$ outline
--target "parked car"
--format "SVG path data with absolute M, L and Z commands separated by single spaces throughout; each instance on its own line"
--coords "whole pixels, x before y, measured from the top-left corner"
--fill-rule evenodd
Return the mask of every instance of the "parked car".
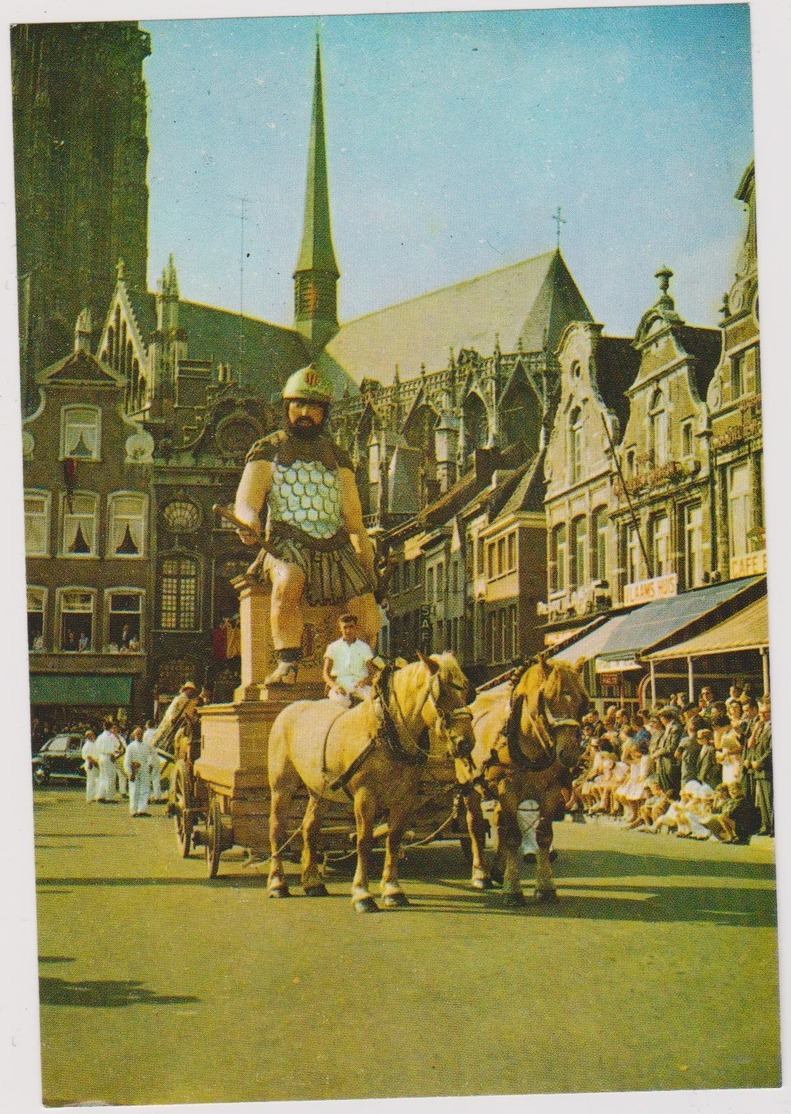
M 86 776 L 81 752 L 84 739 L 82 735 L 75 733 L 61 733 L 50 738 L 40 749 L 32 761 L 33 780 L 36 785 L 44 786 L 53 778 L 84 782 Z

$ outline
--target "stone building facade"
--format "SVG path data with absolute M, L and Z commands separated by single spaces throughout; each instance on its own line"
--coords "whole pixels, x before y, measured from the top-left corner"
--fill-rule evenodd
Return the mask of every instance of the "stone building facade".
M 735 198 L 745 206 L 747 215 L 746 228 L 733 285 L 724 299 L 721 326 L 723 338 L 722 355 L 708 390 L 707 400 L 710 416 L 710 465 L 713 477 L 716 505 L 716 529 L 712 539 L 712 567 L 720 577 L 727 579 L 766 571 L 763 477 L 763 453 L 755 188 L 755 167 L 751 162 L 740 183 Z
M 42 721 L 54 723 L 82 718 L 95 722 L 101 714 L 129 708 L 137 715 L 148 714 L 147 654 L 153 622 L 150 570 L 152 539 L 149 516 L 153 439 L 123 412 L 124 381 L 90 353 L 90 316 L 85 312 L 78 321 L 73 352 L 36 376 L 38 405 L 23 425 L 28 627 L 32 707 Z
M 619 451 L 630 412 L 626 393 L 636 376 L 639 357 L 629 339 L 604 336 L 601 324 L 573 323 L 565 330 L 557 353 L 560 372 L 560 396 L 547 447 L 544 466 L 548 580 L 547 593 L 538 610 L 552 632 L 551 642 L 561 641 L 592 616 L 608 610 L 613 605 L 613 573 L 617 563 L 618 535 L 612 513 L 616 503 L 616 479 L 615 454 Z
M 617 561 L 610 576 L 614 603 L 634 604 L 697 587 L 711 580 L 712 480 L 708 458 L 708 413 L 704 399 L 719 357 L 721 335 L 718 329 L 689 326 L 676 311 L 668 286 L 673 273 L 666 269 L 659 270 L 660 298 L 641 318 L 633 343 L 640 357 L 637 375 L 626 391 L 629 413 L 621 446 L 617 451 L 619 472 L 614 490 L 617 502 L 612 515 L 617 537 Z

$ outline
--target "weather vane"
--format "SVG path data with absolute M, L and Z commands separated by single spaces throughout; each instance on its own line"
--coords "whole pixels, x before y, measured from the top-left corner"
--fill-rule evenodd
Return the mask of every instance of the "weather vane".
M 562 210 L 559 206 L 556 213 L 551 219 L 556 223 L 557 229 L 557 248 L 559 249 L 560 245 L 561 229 L 562 224 L 566 223 L 566 219 L 562 217 Z

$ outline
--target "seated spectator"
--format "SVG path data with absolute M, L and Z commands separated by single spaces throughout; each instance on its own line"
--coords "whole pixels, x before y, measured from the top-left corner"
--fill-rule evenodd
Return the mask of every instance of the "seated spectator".
M 647 780 L 646 787 L 648 795 L 638 809 L 637 822 L 629 826 L 641 831 L 654 832 L 653 825 L 672 803 L 672 797 L 663 790 L 657 778 L 652 775 Z
M 633 826 L 637 820 L 639 806 L 648 794 L 647 783 L 652 761 L 648 749 L 648 743 L 644 738 L 638 743 L 635 735 L 624 754 L 624 758 L 629 754 L 629 773 L 624 783 L 615 790 L 615 796 L 623 811 L 623 819 L 627 826 Z
M 720 841 L 728 843 L 742 843 L 747 841 L 753 829 L 753 812 L 746 798 L 744 789 L 741 782 L 723 783 L 718 789 L 713 803 L 712 814 L 708 821 L 704 822 L 708 830 Z

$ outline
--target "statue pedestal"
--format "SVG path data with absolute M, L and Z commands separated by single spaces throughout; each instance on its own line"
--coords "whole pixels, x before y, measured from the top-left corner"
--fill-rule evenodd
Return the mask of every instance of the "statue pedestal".
M 276 666 L 278 659 L 272 640 L 270 620 L 270 592 L 267 585 L 243 576 L 233 582 L 240 594 L 241 658 L 241 682 L 234 694 L 234 702 L 279 699 L 281 691 L 289 702 L 299 699 L 316 699 L 324 696 L 324 683 L 322 677 L 323 659 L 327 645 L 339 637 L 338 620 L 345 609 L 344 605 L 304 608 L 305 628 L 303 639 L 303 657 L 298 666 L 298 684 L 289 686 L 273 686 L 269 691 L 263 686 L 264 679 Z

